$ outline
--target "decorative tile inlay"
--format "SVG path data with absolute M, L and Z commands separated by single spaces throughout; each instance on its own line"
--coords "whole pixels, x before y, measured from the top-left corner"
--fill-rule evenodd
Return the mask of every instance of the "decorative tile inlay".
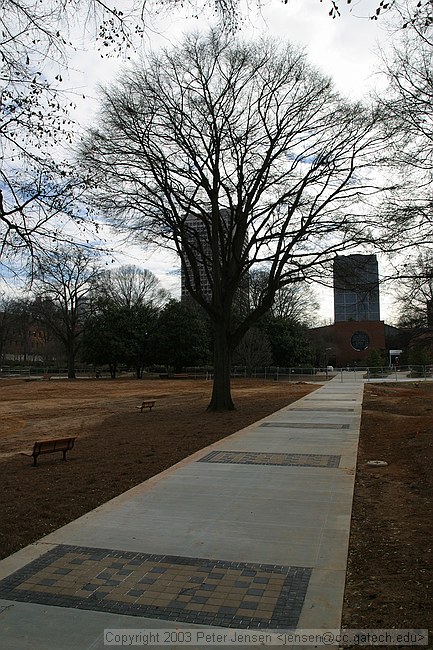
M 290 408 L 290 411 L 309 411 L 322 412 L 326 411 L 333 412 L 354 412 L 355 409 L 351 408 L 337 407 L 325 407 L 323 408 L 319 406 L 312 408 L 308 408 L 296 407 Z
M 341 456 L 337 455 L 306 454 L 290 453 L 275 453 L 231 451 L 213 451 L 197 461 L 198 462 L 237 464 L 268 465 L 281 466 L 320 467 L 331 468 L 338 468 Z
M 334 429 L 346 430 L 350 428 L 350 424 L 344 424 L 310 423 L 300 423 L 278 422 L 266 422 L 259 425 L 260 427 L 293 428 L 308 429 L 312 428 L 317 429 L 325 429 L 336 430 Z
M 334 397 L 330 398 L 328 394 L 325 398 L 318 396 L 320 397 L 308 397 L 304 398 L 306 402 L 307 401 L 329 401 L 331 398 L 333 402 L 349 402 L 347 401 L 354 402 L 358 400 L 355 398 Z
M 158 619 L 179 621 L 203 625 L 243 628 L 270 628 L 279 629 L 296 627 L 303 604 L 311 572 L 311 568 L 249 563 L 186 557 L 157 555 L 75 546 L 59 545 L 0 582 L 0 599 L 100 611 Z

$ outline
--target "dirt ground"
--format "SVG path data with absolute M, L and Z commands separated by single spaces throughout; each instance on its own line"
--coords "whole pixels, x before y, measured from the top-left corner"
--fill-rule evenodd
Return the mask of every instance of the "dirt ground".
M 31 381 L 3 379 L 0 383 L 0 483 L 2 497 L 0 501 L 0 557 L 6 556 L 167 468 L 196 451 L 256 421 L 296 400 L 315 389 L 312 384 L 268 382 L 253 380 L 234 380 L 233 395 L 237 410 L 224 413 L 207 413 L 206 407 L 210 399 L 211 382 L 203 380 L 59 380 L 55 379 Z M 61 453 L 39 456 L 37 468 L 32 467 L 33 459 L 18 455 L 20 451 L 31 451 L 36 440 L 78 435 L 74 449 L 68 453 L 68 461 L 64 464 Z M 157 400 L 153 411 L 137 409 L 144 398 Z
M 399 384 L 368 384 L 365 388 L 352 520 L 343 622 L 343 626 L 351 629 L 406 628 L 431 630 L 429 648 L 433 647 L 433 396 L 433 383 L 422 382 Z M 367 465 L 368 460 L 384 460 L 389 464 L 385 467 L 372 467 Z
M 67 380 L 32 381 L 3 378 L 0 382 L 0 557 L 4 557 L 163 470 L 196 451 L 283 407 L 315 389 L 315 385 L 253 380 L 235 380 L 233 392 L 237 410 L 229 413 L 207 413 L 205 409 L 210 397 L 211 383 L 200 380 Z M 433 532 L 432 528 L 433 448 L 433 383 L 420 382 L 415 384 L 370 384 L 365 387 L 363 414 L 355 492 L 343 624 L 347 628 L 433 628 Z M 38 468 L 33 468 L 31 458 L 19 455 L 19 451 L 30 451 L 36 439 L 78 435 L 76 446 L 68 455 L 68 463 L 62 463 L 60 454 L 41 455 Z M 143 398 L 156 399 L 156 407 L 150 412 L 137 409 Z M 386 460 L 387 467 L 369 467 L 367 460 Z

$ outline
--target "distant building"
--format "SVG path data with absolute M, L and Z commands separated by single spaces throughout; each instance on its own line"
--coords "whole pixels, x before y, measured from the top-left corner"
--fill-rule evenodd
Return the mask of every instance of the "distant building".
M 372 350 L 382 350 L 386 349 L 385 325 L 383 321 L 349 321 L 340 322 L 327 326 L 315 328 L 310 331 L 316 347 L 322 350 L 321 357 L 326 359 L 326 364 L 322 361 L 319 365 L 332 365 L 337 367 L 357 365 L 364 365 L 367 358 Z
M 353 254 L 346 256 L 337 256 L 334 261 L 333 270 L 334 300 L 334 325 L 312 329 L 311 333 L 317 347 L 322 349 L 321 357 L 334 366 L 363 365 L 372 350 L 383 350 L 387 348 L 387 332 L 385 323 L 380 320 L 379 287 L 378 263 L 376 255 L 367 255 Z
M 208 236 L 208 231 L 209 225 L 201 218 L 192 215 L 187 217 L 185 224 L 188 242 L 194 253 L 196 258 L 199 276 L 200 291 L 208 303 L 212 301 L 212 251 Z M 194 280 L 191 267 L 189 263 L 186 255 L 183 256 L 181 271 L 181 302 L 191 304 L 193 300 L 187 289 L 187 277 L 194 288 L 195 288 Z M 236 294 L 235 303 L 242 314 L 249 309 L 249 284 L 247 279 L 239 288 Z M 222 209 L 220 213 L 221 219 L 221 223 L 220 234 L 226 234 L 228 239 L 232 236 L 230 220 L 230 212 L 226 209 Z
M 380 321 L 379 284 L 378 264 L 376 255 L 364 255 L 355 254 L 335 257 L 333 269 L 334 291 L 334 322 L 361 321 Z
M 209 303 L 213 295 L 212 294 L 211 278 L 208 276 L 210 264 L 212 257 L 211 248 L 208 239 L 206 222 L 190 214 L 185 221 L 185 227 L 187 230 L 187 237 L 189 245 L 196 250 L 196 258 L 198 262 L 201 292 Z M 194 286 L 191 267 L 185 254 L 183 257 L 181 271 L 181 301 L 185 303 L 190 303 L 192 299 L 187 289 L 187 277 Z

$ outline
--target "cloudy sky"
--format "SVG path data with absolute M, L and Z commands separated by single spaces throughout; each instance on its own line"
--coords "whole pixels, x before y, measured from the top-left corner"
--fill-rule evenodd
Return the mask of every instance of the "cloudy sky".
M 245 37 L 253 37 L 266 33 L 297 44 L 305 48 L 310 60 L 324 73 L 332 77 L 338 90 L 347 97 L 357 101 L 367 97 L 374 87 L 380 88 L 382 83 L 377 72 L 379 65 L 379 48 L 386 49 L 389 38 L 382 21 L 369 20 L 377 5 L 377 0 L 365 0 L 353 1 L 349 7 L 341 0 L 341 17 L 333 19 L 328 15 L 329 2 L 316 0 L 290 0 L 285 4 L 279 0 L 270 0 L 259 12 L 251 9 L 240 34 Z M 97 109 L 97 88 L 99 84 L 106 85 L 120 74 L 121 69 L 127 62 L 111 58 L 101 58 L 97 42 L 87 41 L 75 53 L 70 62 L 69 78 L 65 82 L 76 94 L 77 109 L 74 116 L 77 123 L 83 126 L 91 122 Z M 149 27 L 140 46 L 144 50 L 173 45 L 187 31 L 205 28 L 210 24 L 205 12 L 198 18 L 189 18 L 184 14 L 171 12 L 170 16 L 162 16 Z M 179 294 L 179 262 L 160 252 L 150 253 L 128 246 L 128 255 L 119 255 L 120 263 L 133 263 L 149 269 L 157 275 L 165 287 L 171 290 L 176 298 Z M 330 320 L 333 316 L 332 294 L 320 292 L 322 318 Z M 391 320 L 390 301 L 382 290 L 381 298 L 382 318 Z

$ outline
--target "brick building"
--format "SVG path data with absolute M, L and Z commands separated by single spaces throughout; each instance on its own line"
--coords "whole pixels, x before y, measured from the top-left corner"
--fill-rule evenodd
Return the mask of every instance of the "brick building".
M 375 255 L 356 255 L 340 256 L 335 258 L 333 272 L 334 296 L 334 324 L 311 330 L 312 337 L 318 349 L 323 351 L 321 365 L 329 364 L 338 367 L 350 365 L 363 365 L 372 350 L 386 350 L 386 325 L 380 318 L 379 285 L 378 263 Z

